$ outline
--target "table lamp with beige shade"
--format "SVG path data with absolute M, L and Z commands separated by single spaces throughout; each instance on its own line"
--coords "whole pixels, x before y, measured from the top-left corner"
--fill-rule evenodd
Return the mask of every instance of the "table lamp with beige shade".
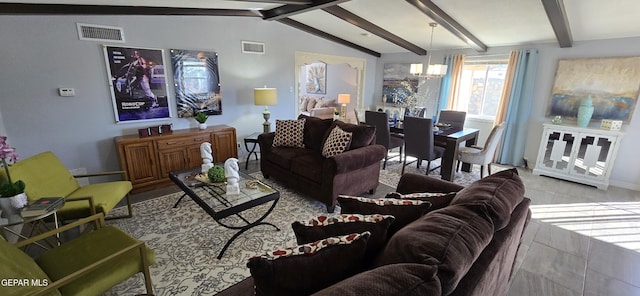
M 269 120 L 270 116 L 270 112 L 268 108 L 269 105 L 277 105 L 277 88 L 267 88 L 266 86 L 263 88 L 254 88 L 254 105 L 264 105 L 265 107 L 263 113 L 263 117 L 265 120 L 263 124 L 263 132 L 266 133 L 270 132 L 270 124 Z
M 342 120 L 346 122 L 347 106 L 350 102 L 350 94 L 339 94 L 338 97 L 338 103 L 342 104 L 341 105 L 341 109 L 340 116 Z

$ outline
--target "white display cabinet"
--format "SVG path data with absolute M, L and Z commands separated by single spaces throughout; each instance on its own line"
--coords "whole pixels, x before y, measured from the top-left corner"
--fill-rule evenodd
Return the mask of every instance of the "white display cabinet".
M 584 128 L 573 126 L 545 123 L 533 175 L 543 175 L 595 186 L 600 189 L 608 189 L 610 175 L 620 142 L 624 134 L 619 131 L 613 131 L 594 128 Z

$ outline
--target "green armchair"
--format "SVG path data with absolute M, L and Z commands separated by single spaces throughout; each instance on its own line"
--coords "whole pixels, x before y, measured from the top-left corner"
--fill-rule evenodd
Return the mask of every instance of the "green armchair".
M 147 294 L 153 294 L 149 266 L 155 262 L 155 255 L 152 250 L 146 247 L 145 243 L 134 238 L 114 226 L 105 226 L 103 213 L 95 215 L 72 222 L 61 227 L 22 241 L 12 245 L 0 237 L 0 273 L 4 282 L 0 285 L 0 295 L 99 295 L 139 272 L 143 272 Z M 95 223 L 95 228 L 90 231 L 86 231 L 74 239 L 64 243 L 47 251 L 33 259 L 19 248 L 53 236 L 65 231 L 89 223 Z
M 106 216 L 122 199 L 126 198 L 128 213 L 121 216 L 110 216 L 105 219 L 127 218 L 132 216 L 131 202 L 129 193 L 132 189 L 132 185 L 124 171 L 109 172 L 96 174 L 78 175 L 74 176 L 52 152 L 47 151 L 19 161 L 10 167 L 9 171 L 13 180 L 23 180 L 26 184 L 25 192 L 30 202 L 43 197 L 65 197 L 65 206 L 56 213 L 61 221 L 78 219 L 90 216 L 97 213 L 102 213 Z M 110 175 L 121 175 L 122 181 L 116 181 L 92 184 L 82 187 L 75 178 L 86 177 L 97 177 Z M 0 170 L 0 175 L 5 179 L 4 170 Z

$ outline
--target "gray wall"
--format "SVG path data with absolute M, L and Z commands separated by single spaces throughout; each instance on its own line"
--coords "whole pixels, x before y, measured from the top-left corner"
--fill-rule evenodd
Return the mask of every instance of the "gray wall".
M 640 44 L 640 38 L 626 38 L 584 42 L 575 42 L 572 48 L 561 48 L 556 44 L 539 44 L 528 46 L 491 48 L 486 55 L 507 53 L 511 50 L 516 49 L 535 48 L 539 50 L 539 62 L 537 70 L 535 90 L 533 96 L 534 100 L 531 111 L 525 155 L 528 159 L 531 168 L 535 165 L 542 134 L 542 123 L 550 122 L 551 118 L 545 117 L 546 110 L 554 78 L 558 60 L 562 59 L 596 57 L 638 56 L 637 48 Z M 640 143 L 640 115 L 638 111 L 639 107 L 637 103 L 630 124 L 624 124 L 622 130 L 626 133 L 621 142 L 610 180 L 611 185 L 637 190 L 640 190 L 640 167 L 635 152 Z M 375 82 L 382 81 L 382 68 L 385 63 L 400 63 L 425 62 L 426 59 L 410 54 L 390 54 L 382 56 L 378 63 Z M 376 101 L 380 102 L 382 95 L 382 83 L 377 83 L 373 95 Z M 463 53 L 471 56 L 480 54 L 472 50 L 447 51 L 446 54 L 452 54 Z M 433 52 L 432 61 L 441 61 L 445 52 Z M 591 122 L 592 126 L 599 127 L 599 122 Z M 565 120 L 565 124 L 572 124 L 572 122 Z
M 22 158 L 47 150 L 53 150 L 69 168 L 85 167 L 90 171 L 118 169 L 117 156 L 112 137 L 136 133 L 138 128 L 170 122 L 178 129 L 197 126 L 195 121 L 177 117 L 164 121 L 119 124 L 115 123 L 101 43 L 78 40 L 76 22 L 124 27 L 126 42 L 123 46 L 169 49 L 173 48 L 214 51 L 219 53 L 223 103 L 223 115 L 210 117 L 208 124 L 229 124 L 237 129 L 239 139 L 261 129 L 262 107 L 253 105 L 253 88 L 265 85 L 278 88 L 279 105 L 270 107 L 273 118 L 293 118 L 296 113 L 294 106 L 294 93 L 289 91 L 295 86 L 294 52 L 299 51 L 363 58 L 367 60 L 365 78 L 364 107 L 380 104 L 382 89 L 382 65 L 391 62 L 423 62 L 427 58 L 409 54 L 390 54 L 378 59 L 275 22 L 267 22 L 257 18 L 227 17 L 109 16 L 13 16 L 1 15 L 0 21 L 0 127 L 9 137 L 9 143 L 17 148 Z M 567 58 L 629 56 L 636 56 L 640 38 L 586 42 L 576 42 L 572 48 L 561 49 L 555 44 L 532 45 L 520 48 L 536 48 L 540 51 L 536 85 L 529 127 L 526 155 L 531 163 L 536 159 L 543 123 L 551 120 L 544 116 L 558 59 Z M 613 185 L 640 190 L 640 167 L 633 151 L 640 143 L 640 122 L 636 113 L 630 123 L 622 128 L 626 131 L 614 168 L 611 181 Z M 241 54 L 240 49 L 241 39 L 266 43 L 267 55 Z M 76 89 L 76 97 L 61 97 L 56 94 L 59 87 L 72 87 Z M 512 47 L 491 48 L 488 54 L 507 53 Z M 439 61 L 444 53 L 435 52 L 432 61 Z M 173 87 L 169 85 L 170 101 L 174 102 Z M 457 51 L 477 56 L 472 50 Z
M 173 88 L 169 79 L 169 96 L 174 119 L 160 121 L 116 124 L 114 116 L 101 42 L 82 41 L 78 39 L 76 22 L 123 27 L 127 43 L 110 45 L 165 49 L 165 62 L 170 62 L 168 48 L 214 51 L 218 53 L 223 103 L 223 115 L 209 117 L 207 124 L 227 124 L 236 128 L 239 142 L 245 136 L 262 129 L 262 106 L 253 106 L 253 88 L 265 85 L 278 88 L 279 105 L 270 107 L 272 127 L 275 119 L 296 117 L 293 88 L 295 84 L 294 53 L 298 51 L 363 58 L 367 60 L 364 95 L 366 101 L 371 99 L 374 86 L 376 58 L 275 22 L 264 21 L 259 18 L 232 17 L 132 16 L 11 16 L 1 15 L 0 23 L 0 131 L 6 130 L 10 144 L 16 147 L 22 158 L 49 150 L 53 151 L 69 169 L 84 167 L 90 172 L 119 169 L 113 137 L 137 133 L 137 129 L 172 122 L 175 129 L 197 127 L 193 119 L 177 118 Z M 266 46 L 266 55 L 241 54 L 241 40 L 264 42 Z M 76 97 L 61 97 L 56 94 L 59 87 L 73 87 L 76 91 Z

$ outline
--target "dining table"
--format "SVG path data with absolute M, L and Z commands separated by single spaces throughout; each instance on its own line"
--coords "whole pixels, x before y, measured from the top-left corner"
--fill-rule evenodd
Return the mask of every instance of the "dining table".
M 479 129 L 471 128 L 462 128 L 462 129 L 444 126 L 436 126 L 434 129 L 434 140 L 446 142 L 445 152 L 441 160 L 441 179 L 449 181 L 453 181 L 455 174 L 456 162 L 460 144 L 464 142 L 465 147 L 469 147 L 476 144 L 479 133 Z M 397 121 L 389 123 L 391 133 L 403 134 L 404 130 L 401 121 Z M 462 166 L 462 170 L 466 172 L 471 172 L 471 164 L 463 163 Z

